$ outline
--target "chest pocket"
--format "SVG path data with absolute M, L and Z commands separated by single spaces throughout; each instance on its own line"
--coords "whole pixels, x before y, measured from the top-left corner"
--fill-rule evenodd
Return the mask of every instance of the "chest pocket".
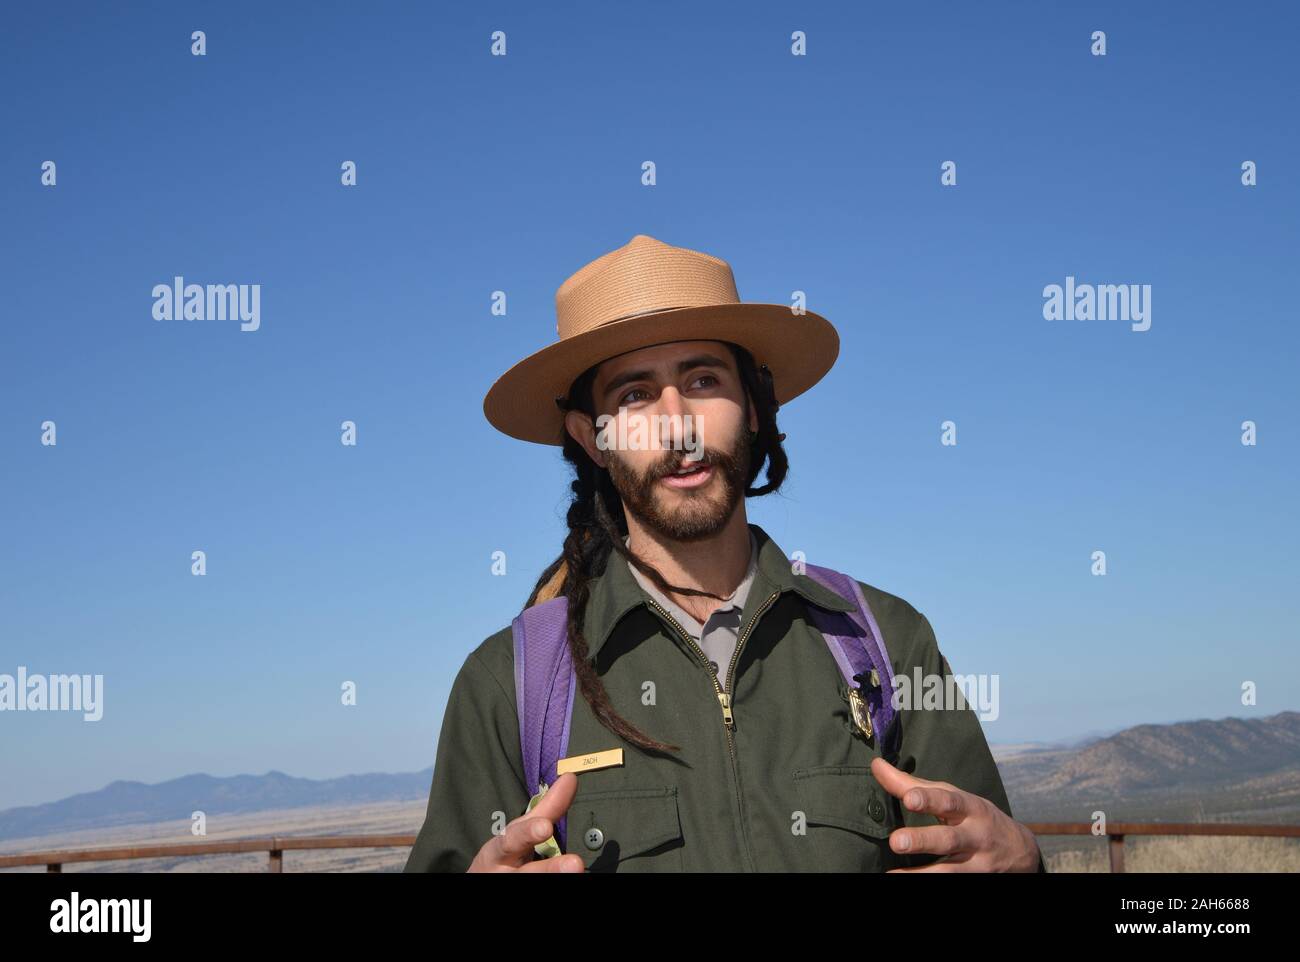
M 567 813 L 567 853 L 580 855 L 590 872 L 676 872 L 682 870 L 682 835 L 676 786 L 662 788 L 616 789 L 577 794 Z
M 796 770 L 792 773 L 800 806 L 805 816 L 807 849 L 809 870 L 828 871 L 881 871 L 903 864 L 889 848 L 888 836 L 902 824 L 891 798 L 876 781 L 868 766 L 820 766 Z

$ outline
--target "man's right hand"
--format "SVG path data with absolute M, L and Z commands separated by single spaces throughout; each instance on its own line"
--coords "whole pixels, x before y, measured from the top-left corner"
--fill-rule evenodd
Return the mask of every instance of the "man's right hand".
M 502 834 L 493 836 L 478 852 L 467 872 L 585 872 L 585 863 L 577 854 L 563 854 L 543 859 L 537 858 L 534 848 L 553 834 L 556 821 L 566 813 L 576 794 L 578 776 L 571 771 L 559 776 L 532 810 L 508 823 Z

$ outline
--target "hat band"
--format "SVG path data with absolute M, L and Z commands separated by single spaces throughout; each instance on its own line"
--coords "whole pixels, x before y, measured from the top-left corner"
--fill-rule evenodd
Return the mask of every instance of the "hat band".
M 678 305 L 670 307 L 658 307 L 646 310 L 623 315 L 597 324 L 593 329 L 599 328 L 641 316 L 660 313 L 689 307 L 691 305 Z

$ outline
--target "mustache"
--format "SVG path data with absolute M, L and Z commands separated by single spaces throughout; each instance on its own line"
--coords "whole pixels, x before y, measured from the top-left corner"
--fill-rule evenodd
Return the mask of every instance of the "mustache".
M 654 478 L 663 477 L 675 473 L 683 460 L 687 461 L 699 467 L 717 462 L 718 456 L 706 449 L 699 449 L 700 456 L 697 460 L 687 456 L 695 452 L 685 449 L 671 451 L 662 464 L 656 466 L 650 475 Z

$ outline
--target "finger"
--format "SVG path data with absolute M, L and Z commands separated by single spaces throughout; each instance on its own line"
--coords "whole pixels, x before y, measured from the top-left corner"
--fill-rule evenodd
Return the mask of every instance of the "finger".
M 578 775 L 571 772 L 566 772 L 558 777 L 549 787 L 543 797 L 528 815 L 544 817 L 556 821 L 565 814 L 572 803 L 578 787 Z
M 547 873 L 586 873 L 586 868 L 580 856 L 573 854 L 566 854 L 533 861 L 525 864 L 516 870 L 520 872 Z
M 902 797 L 903 805 L 911 811 L 933 814 L 946 824 L 956 824 L 970 814 L 970 809 L 964 792 L 934 787 L 915 787 L 906 790 Z
M 940 873 L 970 871 L 955 863 L 944 860 L 940 860 L 923 866 L 900 868 L 887 870 L 886 874 Z
M 555 822 L 564 815 L 576 795 L 577 775 L 573 773 L 566 773 L 558 777 L 533 809 L 508 823 L 491 852 L 494 861 L 514 866 L 527 862 L 534 857 L 534 846 L 552 836 L 555 829 Z
M 872 759 L 870 768 L 873 776 L 880 785 L 890 794 L 895 797 L 901 798 L 904 792 L 915 787 L 923 787 L 938 784 L 901 771 L 880 756 Z
M 892 832 L 889 838 L 891 850 L 897 853 L 910 855 L 921 854 L 949 855 L 967 852 L 971 848 L 960 829 L 952 826 L 938 825 L 899 829 Z
M 899 868 L 887 870 L 886 874 L 896 873 L 904 874 L 928 872 L 933 873 L 958 872 L 972 872 L 983 871 L 971 856 L 966 854 L 953 854 L 924 865 Z
M 488 848 L 487 854 L 490 863 L 512 867 L 517 867 L 533 859 L 535 854 L 534 846 L 544 841 L 551 836 L 554 830 L 554 823 L 548 818 L 535 816 L 532 812 L 509 822 L 502 833 L 494 838 Z

